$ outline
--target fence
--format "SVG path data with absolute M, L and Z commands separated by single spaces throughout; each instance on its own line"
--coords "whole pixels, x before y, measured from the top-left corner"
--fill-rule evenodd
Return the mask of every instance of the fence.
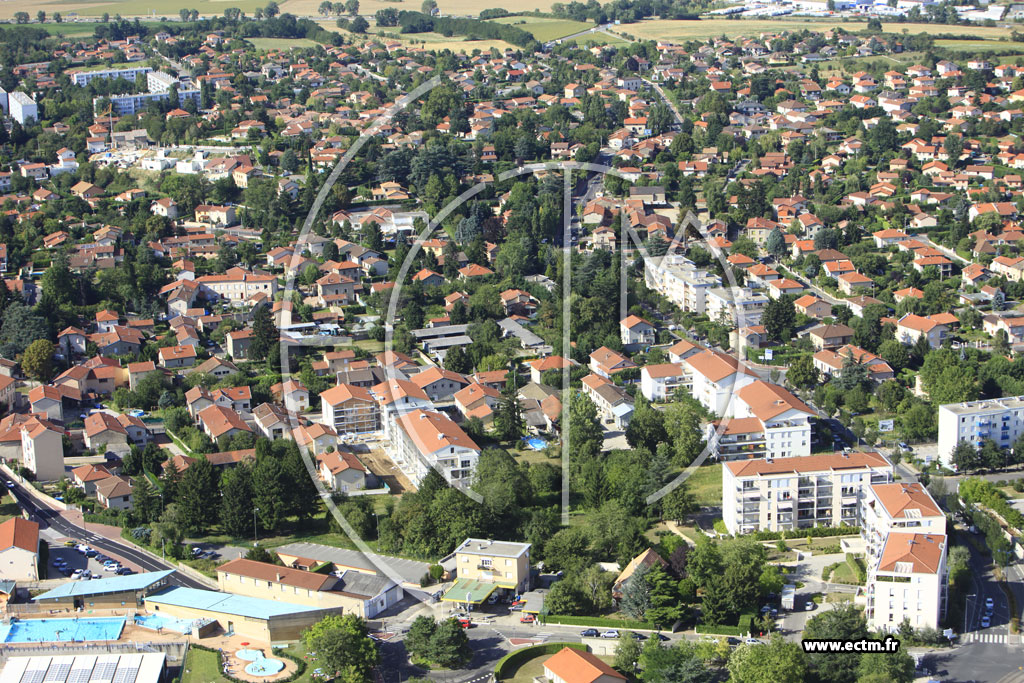
M 113 642 L 104 644 L 78 645 L 0 644 L 0 665 L 9 657 L 18 656 L 57 656 L 72 655 L 137 653 L 146 652 L 152 653 L 163 652 L 169 661 L 183 663 L 188 646 L 188 642 L 164 641 L 162 642 Z

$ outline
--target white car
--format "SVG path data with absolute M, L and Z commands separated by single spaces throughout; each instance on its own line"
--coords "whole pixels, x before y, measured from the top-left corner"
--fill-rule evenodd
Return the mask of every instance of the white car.
M 982 617 L 981 622 L 981 628 L 987 628 L 991 625 L 991 621 L 990 616 L 986 615 Z
M 620 633 L 616 630 L 608 630 L 601 633 L 600 637 L 608 639 L 615 639 L 619 638 Z
M 989 597 L 985 599 L 985 607 L 989 610 L 990 610 L 994 609 L 994 602 L 993 598 Z
M 750 637 L 745 639 L 744 643 L 748 645 L 760 645 L 764 643 L 762 641 L 755 638 Z
M 117 563 L 104 564 L 104 571 L 109 572 L 113 572 L 120 568 Z

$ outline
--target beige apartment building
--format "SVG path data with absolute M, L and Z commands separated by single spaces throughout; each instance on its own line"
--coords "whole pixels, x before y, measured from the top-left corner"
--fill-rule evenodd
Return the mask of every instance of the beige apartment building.
M 892 464 L 878 452 L 860 453 L 842 453 L 780 458 L 769 460 L 756 459 L 725 462 L 723 468 L 723 520 L 730 534 L 743 534 L 762 530 L 779 531 L 823 526 L 858 525 L 861 505 L 868 486 L 891 482 L 893 474 Z
M 494 584 L 498 587 L 519 593 L 530 590 L 531 585 L 530 566 L 530 544 L 513 542 L 468 538 L 455 550 L 456 570 L 457 578 L 461 581 L 475 581 Z

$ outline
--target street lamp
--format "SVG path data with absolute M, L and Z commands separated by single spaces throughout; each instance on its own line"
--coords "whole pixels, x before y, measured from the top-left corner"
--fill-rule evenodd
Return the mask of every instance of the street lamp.
M 253 518 L 254 540 L 254 548 L 258 543 L 257 528 L 256 513 L 260 510 L 258 507 L 254 507 L 253 512 Z
M 976 594 L 969 594 L 965 596 L 964 624 L 963 634 L 967 634 L 967 628 L 968 614 L 969 610 L 968 608 L 970 599 L 976 597 Z

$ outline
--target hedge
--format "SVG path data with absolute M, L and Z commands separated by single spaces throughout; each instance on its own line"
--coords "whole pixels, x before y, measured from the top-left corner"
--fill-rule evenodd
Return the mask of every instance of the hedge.
M 524 662 L 535 657 L 543 655 L 552 655 L 567 647 L 585 652 L 589 649 L 584 644 L 571 642 L 559 643 L 555 642 L 532 646 L 511 652 L 500 659 L 495 665 L 494 674 L 496 680 L 502 680 L 505 676 L 506 669 L 516 669 Z
M 706 635 L 739 636 L 745 636 L 751 632 L 754 615 L 747 614 L 739 617 L 737 626 L 706 624 L 697 625 L 695 628 L 696 633 Z
M 544 623 L 567 625 L 604 627 L 615 628 L 648 630 L 655 631 L 660 630 L 655 624 L 641 621 L 600 617 L 575 616 L 565 615 L 546 615 L 541 618 Z
M 291 683 L 304 675 L 306 668 L 306 661 L 282 650 L 271 648 L 271 657 L 276 657 L 284 659 L 289 659 L 297 664 L 297 668 L 295 672 L 289 676 L 278 681 L 275 683 Z M 230 655 L 219 650 L 202 645 L 191 643 L 188 648 L 213 653 L 219 655 L 218 662 L 222 677 L 235 683 L 248 683 L 243 679 L 238 678 L 224 672 L 225 659 Z
M 796 539 L 805 538 L 808 536 L 820 538 L 828 537 L 858 535 L 861 528 L 854 526 L 826 527 L 818 526 L 810 528 L 804 529 L 795 529 L 782 532 L 765 530 L 756 532 L 750 535 L 755 539 L 760 541 L 786 539 Z

